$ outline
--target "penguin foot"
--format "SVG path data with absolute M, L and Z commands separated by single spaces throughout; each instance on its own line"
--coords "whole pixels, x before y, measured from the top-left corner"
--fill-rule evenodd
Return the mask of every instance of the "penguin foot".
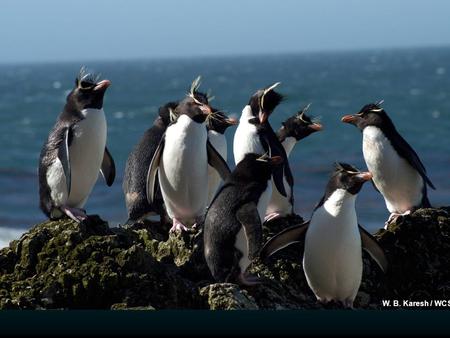
M 264 221 L 264 223 L 269 222 L 272 220 L 281 216 L 279 213 L 274 212 L 272 213 L 271 213 L 265 216 Z
M 393 222 L 397 221 L 397 219 L 401 216 L 403 216 L 411 214 L 411 210 L 409 210 L 404 213 L 391 213 L 388 219 L 385 223 L 385 229 L 387 229 L 388 225 Z
M 168 231 L 171 233 L 183 232 L 183 231 L 187 232 L 191 230 L 187 227 L 177 219 L 175 218 L 173 218 L 173 224 L 170 230 Z
M 88 217 L 84 209 L 75 208 L 65 207 L 67 206 L 62 206 L 61 209 L 61 211 L 73 220 L 79 223 L 87 219 Z
M 241 273 L 240 273 L 238 277 L 238 281 L 240 285 L 251 286 L 258 285 L 263 283 L 263 279 L 257 276 L 251 274 Z

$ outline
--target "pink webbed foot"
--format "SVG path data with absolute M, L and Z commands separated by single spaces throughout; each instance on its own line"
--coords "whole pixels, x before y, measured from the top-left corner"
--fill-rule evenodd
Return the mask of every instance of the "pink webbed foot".
M 177 219 L 175 218 L 173 218 L 173 225 L 169 231 L 171 233 L 184 232 L 182 231 L 188 232 L 190 229 L 187 227 Z M 193 227 L 197 225 L 195 224 L 194 224 Z
M 88 217 L 85 211 L 81 209 L 77 208 L 72 208 L 65 206 L 60 207 L 61 211 L 73 220 L 79 223 L 87 219 Z
M 268 214 L 265 216 L 264 223 L 268 222 L 281 216 L 279 213 L 274 212 L 269 214 Z
M 388 219 L 385 223 L 385 229 L 387 229 L 388 225 L 393 222 L 397 220 L 400 216 L 403 216 L 411 214 L 411 210 L 409 210 L 403 213 L 391 213 Z

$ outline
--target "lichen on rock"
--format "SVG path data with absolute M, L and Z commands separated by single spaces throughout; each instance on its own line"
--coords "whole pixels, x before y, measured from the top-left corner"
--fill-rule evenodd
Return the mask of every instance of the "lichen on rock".
M 306 282 L 301 263 L 303 244 L 299 243 L 277 253 L 265 262 L 257 260 L 251 265 L 251 271 L 265 280 L 263 284 L 251 287 L 243 287 L 229 283 L 217 283 L 213 281 L 203 257 L 201 230 L 178 235 L 168 234 L 167 227 L 154 222 L 146 221 L 127 228 L 112 228 L 97 216 L 91 216 L 87 222 L 77 223 L 67 219 L 45 222 L 37 225 L 0 252 L 0 309 L 174 309 L 178 308 L 195 309 L 309 309 L 323 308 L 316 301 Z M 449 299 L 450 292 L 450 207 L 434 209 L 421 209 L 410 215 L 401 217 L 386 230 L 381 230 L 374 236 L 386 252 L 390 264 L 388 272 L 385 276 L 367 255 L 363 256 L 364 266 L 363 279 L 354 307 L 372 309 L 382 308 L 381 299 Z M 302 221 L 301 217 L 292 217 L 274 222 L 268 227 L 264 226 L 264 238 L 268 238 L 284 228 Z M 340 308 L 335 303 L 326 308 Z

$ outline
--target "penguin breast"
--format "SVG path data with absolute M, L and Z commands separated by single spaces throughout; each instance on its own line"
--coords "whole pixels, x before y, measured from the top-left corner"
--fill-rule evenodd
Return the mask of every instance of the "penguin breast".
M 384 197 L 388 210 L 392 213 L 403 213 L 420 204 L 422 199 L 423 180 L 419 173 L 402 157 L 396 151 L 389 140 L 379 128 L 373 126 L 369 126 L 363 129 L 363 153 L 366 164 L 369 170 L 373 175 L 373 181 L 378 189 Z
M 208 187 L 207 182 L 208 168 L 206 144 L 207 140 L 207 133 L 205 125 L 194 122 L 186 114 L 179 117 L 176 123 L 167 128 L 165 139 L 165 144 L 160 165 L 158 172 L 161 190 L 168 214 L 172 218 L 188 219 L 197 216 L 202 213 L 206 207 Z
M 105 115 L 103 109 L 86 109 L 82 111 L 84 118 L 73 127 L 73 138 L 69 150 L 71 174 L 71 190 L 67 202 L 68 206 L 73 207 L 83 207 L 98 177 L 105 150 L 107 131 L 107 127 Z
M 245 156 L 245 154 L 250 153 L 262 154 L 265 152 L 260 140 L 260 138 L 256 126 L 253 124 L 249 123 L 249 119 L 254 118 L 251 112 L 251 108 L 248 104 L 243 110 L 240 121 L 235 133 L 233 143 L 233 152 L 234 156 L 235 164 L 238 164 Z

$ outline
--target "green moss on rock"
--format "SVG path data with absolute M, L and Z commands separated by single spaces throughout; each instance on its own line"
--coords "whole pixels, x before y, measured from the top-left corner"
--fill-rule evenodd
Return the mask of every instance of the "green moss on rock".
M 0 250 L 0 309 L 66 309 L 85 308 L 108 309 L 162 309 L 173 308 L 214 309 L 287 309 L 322 308 L 307 285 L 301 263 L 303 244 L 299 243 L 279 252 L 265 262 L 255 261 L 250 270 L 266 280 L 263 284 L 253 287 L 241 287 L 235 284 L 213 282 L 203 257 L 201 231 L 179 235 L 168 235 L 167 227 L 151 222 L 145 222 L 126 228 L 109 228 L 108 223 L 93 215 L 88 221 L 78 224 L 70 220 L 49 221 L 36 225 L 19 239 L 10 243 L 9 247 Z M 367 255 L 363 255 L 364 267 L 363 280 L 354 306 L 361 308 L 374 309 L 381 307 L 381 299 L 449 299 L 450 292 L 450 207 L 435 209 L 421 209 L 410 215 L 401 217 L 386 230 L 380 230 L 375 236 L 386 252 L 390 265 L 388 273 L 384 275 Z M 264 229 L 265 240 L 285 227 L 303 221 L 299 216 L 275 222 Z M 335 303 L 326 308 L 340 308 Z

